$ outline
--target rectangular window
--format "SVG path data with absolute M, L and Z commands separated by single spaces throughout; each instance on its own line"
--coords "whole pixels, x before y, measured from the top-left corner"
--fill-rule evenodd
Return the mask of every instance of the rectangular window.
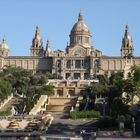
M 79 79 L 80 77 L 80 73 L 74 73 L 74 79 Z
M 76 68 L 80 69 L 81 67 L 81 60 L 76 60 L 75 63 L 75 68 Z
M 71 60 L 68 60 L 66 64 L 67 69 L 70 69 L 71 67 Z
M 89 69 L 90 63 L 89 62 L 91 61 L 87 60 L 84 60 L 84 69 Z
M 66 73 L 66 79 L 70 78 L 71 74 L 70 73 Z
M 84 79 L 89 79 L 89 73 L 84 73 Z

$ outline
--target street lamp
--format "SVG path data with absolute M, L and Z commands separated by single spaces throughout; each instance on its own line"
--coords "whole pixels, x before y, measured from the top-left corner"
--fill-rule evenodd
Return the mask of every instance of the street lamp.
M 106 109 L 106 105 L 105 107 L 106 101 L 104 97 L 103 104 L 103 115 L 105 118 L 106 112 L 105 114 Z
M 108 113 L 106 111 L 107 111 L 108 99 L 107 95 L 106 98 L 104 95 L 103 104 L 103 118 L 104 116 L 105 118 L 106 114 L 107 113 L 108 116 Z
M 136 132 L 135 127 L 135 119 L 136 118 L 132 117 L 132 123 L 133 131 L 133 135 L 134 137 Z

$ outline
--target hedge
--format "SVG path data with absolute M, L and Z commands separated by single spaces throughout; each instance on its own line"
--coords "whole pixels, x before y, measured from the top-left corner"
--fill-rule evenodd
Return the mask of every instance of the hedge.
M 70 117 L 73 119 L 88 118 L 99 118 L 101 116 L 100 112 L 93 110 L 91 111 L 74 111 L 70 112 Z

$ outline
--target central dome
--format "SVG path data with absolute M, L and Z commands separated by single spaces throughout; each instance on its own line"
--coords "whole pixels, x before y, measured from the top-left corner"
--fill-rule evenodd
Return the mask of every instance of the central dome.
M 86 34 L 90 34 L 89 28 L 87 26 L 84 22 L 83 17 L 82 11 L 80 11 L 78 20 L 74 25 L 71 31 L 71 34 L 78 32 L 82 32 L 84 34 L 85 33 Z
M 84 32 L 82 33 L 87 32 L 89 35 L 90 33 L 90 32 L 86 24 L 82 21 L 78 21 L 73 27 L 71 31 L 71 33 L 80 32 Z
M 80 11 L 79 15 L 78 20 L 74 25 L 71 31 L 70 36 L 70 46 L 81 45 L 87 48 L 90 48 L 91 46 L 91 35 L 89 29 L 85 23 L 84 23 L 82 11 Z

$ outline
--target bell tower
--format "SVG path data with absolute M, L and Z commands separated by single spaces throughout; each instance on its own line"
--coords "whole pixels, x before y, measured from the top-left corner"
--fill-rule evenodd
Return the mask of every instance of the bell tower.
M 38 26 L 36 26 L 35 37 L 33 38 L 32 45 L 30 51 L 31 49 L 31 56 L 44 56 L 43 42 L 40 35 L 40 31 Z
M 125 57 L 129 58 L 133 57 L 133 51 L 134 51 L 132 38 L 129 32 L 129 29 L 127 24 L 125 28 L 125 32 L 124 36 L 122 40 L 121 52 L 121 56 L 127 58 Z
M 0 46 L 0 56 L 4 57 L 8 57 L 9 53 L 9 49 L 7 44 L 6 41 L 5 37 L 4 37 Z

